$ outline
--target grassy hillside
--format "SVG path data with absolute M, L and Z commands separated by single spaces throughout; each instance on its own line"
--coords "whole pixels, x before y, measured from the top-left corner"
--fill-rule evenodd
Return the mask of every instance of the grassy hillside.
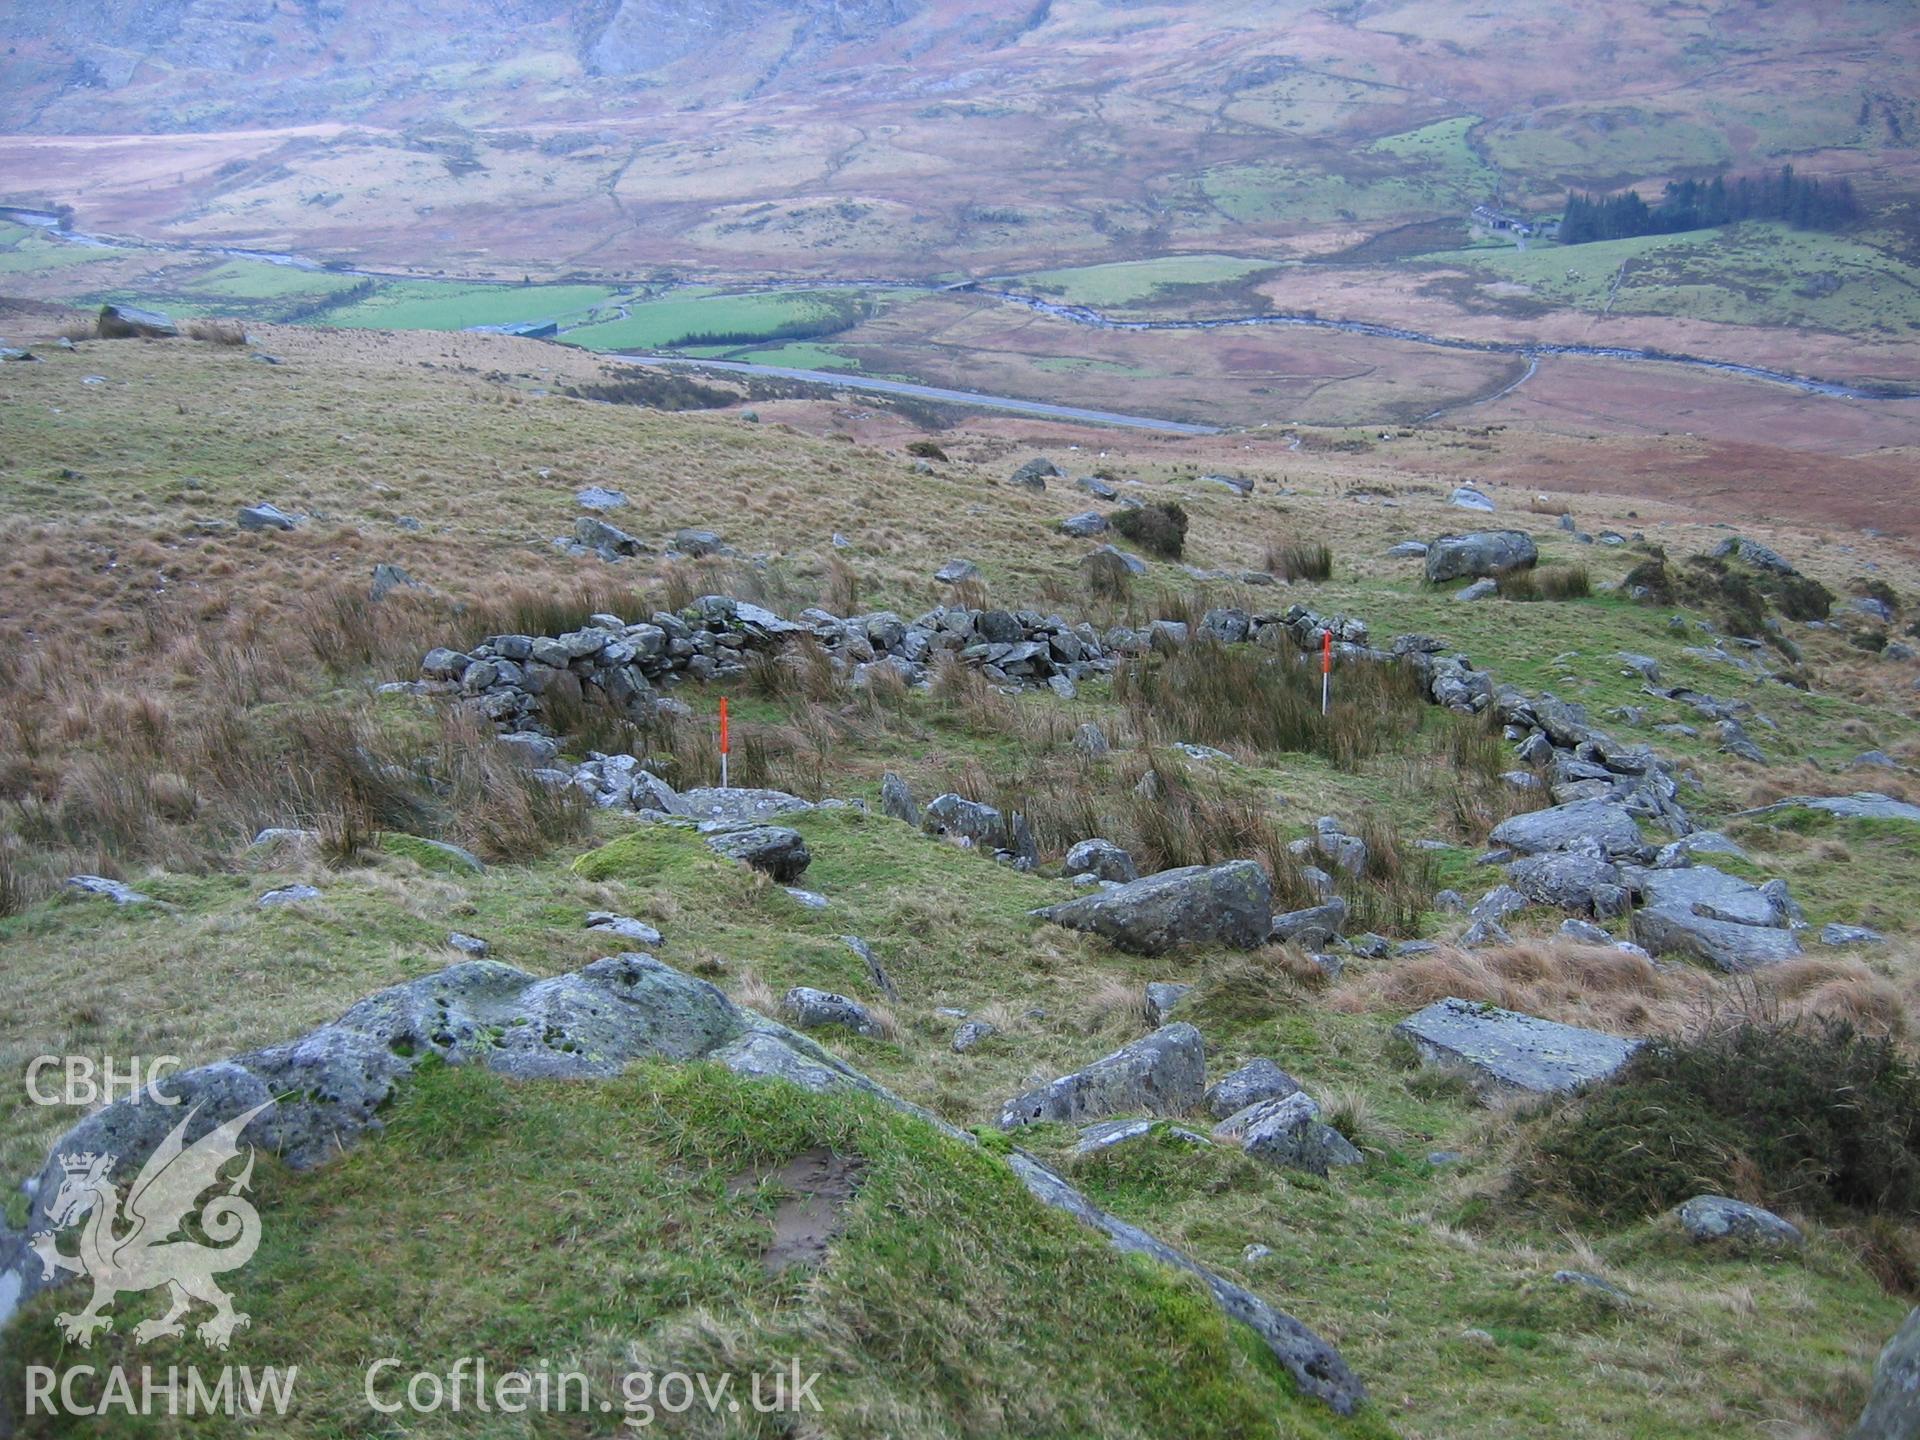
M 1452 994 L 1626 1035 L 1688 1037 L 1728 1014 L 1842 1017 L 1912 1053 L 1920 878 L 1912 827 L 1740 812 L 1787 794 L 1916 789 L 1915 662 L 1897 658 L 1920 571 L 1907 541 L 1779 524 L 1753 530 L 1837 594 L 1831 624 L 1782 623 L 1802 660 L 1738 645 L 1718 603 L 1643 605 L 1612 589 L 1661 546 L 1676 566 L 1729 534 L 1697 506 L 1496 486 L 1495 517 L 1454 509 L 1435 471 L 1456 445 L 1492 465 L 1499 437 L 1436 429 L 1403 454 L 1336 430 L 1175 441 L 1001 423 L 932 436 L 947 459 L 912 464 L 907 417 L 776 395 L 692 415 L 565 398 L 604 373 L 591 355 L 495 337 L 261 328 L 257 350 L 182 341 L 47 343 L 64 317 L 11 311 L 4 327 L 47 358 L 0 367 L 0 401 L 18 421 L 1 462 L 0 965 L 33 1002 L 0 1016 L 0 1068 L 46 1053 L 175 1053 L 191 1065 L 300 1033 L 372 990 L 450 964 L 455 929 L 536 975 L 564 973 L 626 944 L 583 928 L 592 909 L 656 925 L 661 959 L 762 1010 L 800 983 L 857 997 L 883 1019 L 876 1036 L 819 1036 L 859 1070 L 987 1143 L 973 1148 L 871 1103 L 740 1082 L 710 1066 L 642 1065 L 610 1083 L 516 1084 L 461 1069 L 419 1075 L 359 1149 L 318 1171 L 257 1170 L 267 1246 L 237 1281 L 236 1363 L 297 1364 L 312 1382 L 286 1434 L 368 1434 L 357 1381 L 373 1355 L 440 1372 L 459 1354 L 579 1365 L 610 1403 L 633 1367 L 821 1370 L 819 1434 L 1581 1436 L 1838 1435 L 1860 1407 L 1872 1359 L 1912 1302 L 1915 1216 L 1802 1206 L 1807 1248 L 1771 1257 L 1695 1247 L 1657 1207 L 1607 1214 L 1521 1183 L 1583 1102 L 1481 1103 L 1458 1075 L 1419 1068 L 1393 1025 Z M 1872 924 L 1886 946 L 1827 950 L 1748 978 L 1556 940 L 1557 910 L 1512 916 L 1513 944 L 1466 950 L 1441 888 L 1476 896 L 1500 877 L 1476 862 L 1495 820 L 1538 803 L 1499 779 L 1517 763 L 1497 732 L 1340 669 L 1336 721 L 1283 748 L 1252 698 L 1091 678 L 1071 700 L 946 673 L 926 692 L 782 662 L 674 692 L 691 713 L 642 732 L 588 712 L 561 736 L 567 755 L 634 746 L 683 787 L 716 779 L 715 702 L 732 701 L 734 782 L 865 803 L 796 815 L 824 911 L 711 852 L 693 830 L 535 800 L 543 792 L 435 699 L 373 688 L 416 676 L 423 651 L 509 632 L 556 633 L 601 610 L 634 618 L 714 592 L 841 615 L 965 600 L 1130 625 L 1228 604 L 1362 616 L 1377 640 L 1424 631 L 1528 691 L 1551 690 L 1675 760 L 1688 810 L 1744 847 L 1738 874 L 1786 878 L 1810 921 Z M 1160 1135 L 1083 1157 L 1068 1126 L 1036 1126 L 1017 1137 L 1100 1204 L 1180 1247 L 1333 1339 L 1374 1398 L 1352 1422 L 1301 1399 L 1259 1346 L 1173 1272 L 1122 1258 L 1014 1183 L 991 1125 L 1005 1098 L 1146 1034 L 1145 984 L 1183 980 L 1213 1075 L 1266 1056 L 1302 1080 L 1367 1162 L 1324 1179 Z M 1287 945 L 1141 959 L 1027 913 L 1070 894 L 1061 852 L 1098 832 L 1154 867 L 1254 855 L 1290 886 L 1286 846 L 1329 813 L 1367 836 L 1381 863 L 1343 887 L 1372 930 L 1439 948 L 1324 967 Z M 1057 520 L 1096 502 L 1064 476 L 1036 494 L 1004 480 L 1036 453 L 1191 515 L 1186 551 L 1117 589 L 1091 586 Z M 1549 570 L 1589 572 L 1584 599 L 1462 603 L 1385 548 L 1482 521 L 1527 529 Z M 765 1273 L 777 1187 L 751 1178 L 816 1147 L 860 1158 L 865 1176 L 817 1270 Z M 1042 862 L 1026 875 L 882 815 L 881 773 L 1028 813 Z M 1645 695 L 1619 652 L 1653 658 L 1664 680 L 1742 702 L 1768 765 L 1730 758 L 1685 700 Z M 618 565 L 557 550 L 590 483 L 628 495 L 606 518 L 657 549 Z M 11 1195 L 72 1115 L 6 1096 L 0 1170 Z M 58 1292 L 35 1299 L 7 1332 L 7 1366 L 58 1362 Z M 410 1434 L 590 1434 L 599 1423 L 436 1417 Z M 117 874 L 156 902 L 127 908 L 55 892 L 70 873 Z M 93 1359 L 186 1364 L 196 1351 L 128 1339 L 141 1298 Z M 1249 584 L 1313 540 L 1332 548 L 1329 579 Z M 711 525 L 737 553 L 696 562 L 657 553 L 675 529 Z M 307 518 L 285 533 L 232 529 L 236 507 L 266 499 Z M 402 838 L 410 832 L 469 844 L 488 864 L 471 875 Z M 319 843 L 287 854 L 248 847 L 265 825 L 311 825 Z M 1877 581 L 1902 606 L 1890 627 L 1847 607 Z M 397 563 L 422 585 L 367 599 L 372 565 Z M 975 1051 L 951 1050 L 959 1010 L 999 1031 Z M 885 998 L 843 936 L 867 940 L 899 992 Z M 264 890 L 299 881 L 321 898 L 262 909 Z M 956 590 L 931 574 L 958 553 L 982 572 Z M 1115 742 L 1098 761 L 1072 744 L 1087 721 Z M 1569 471 L 1605 463 L 1604 447 L 1565 443 Z M 1557 520 L 1569 504 L 1581 529 L 1624 541 L 1581 545 Z M 1620 1295 L 1552 1278 L 1564 1269 L 1604 1278 Z M 1248 498 L 1200 476 L 1248 474 Z M 1898 768 L 1849 768 L 1869 748 Z

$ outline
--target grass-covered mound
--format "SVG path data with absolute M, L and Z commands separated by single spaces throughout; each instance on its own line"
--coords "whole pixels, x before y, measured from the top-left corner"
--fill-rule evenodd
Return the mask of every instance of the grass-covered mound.
M 1223 1318 L 1196 1280 L 1110 1252 L 1102 1237 L 1034 1201 L 1000 1159 L 860 1097 L 824 1097 L 733 1077 L 715 1067 L 640 1066 L 618 1082 L 517 1085 L 478 1070 L 427 1070 L 397 1101 L 384 1134 L 326 1168 L 298 1175 L 264 1163 L 255 1169 L 265 1236 L 254 1262 L 230 1278 L 237 1307 L 252 1314 L 222 1363 L 301 1368 L 294 1404 L 272 1433 L 294 1438 L 386 1433 L 363 1397 L 367 1366 L 392 1355 L 377 1393 L 389 1403 L 417 1369 L 445 1376 L 460 1356 L 482 1357 L 495 1375 L 517 1367 L 585 1373 L 593 1414 L 512 1419 L 468 1413 L 406 1417 L 410 1436 L 609 1434 L 626 1400 L 628 1374 L 674 1371 L 763 1375 L 818 1372 L 819 1414 L 793 1417 L 654 1413 L 665 1433 L 881 1436 L 1376 1436 L 1388 1433 L 1375 1417 L 1344 1421 L 1301 1397 L 1253 1334 Z M 779 1185 L 743 1181 L 815 1148 L 860 1157 L 863 1178 L 824 1266 L 767 1273 Z M 88 1359 L 98 1365 L 210 1364 L 192 1339 L 135 1346 L 129 1335 L 157 1298 L 129 1296 Z M 50 1318 L 75 1300 L 71 1289 L 39 1297 L 17 1323 L 6 1381 L 17 1395 L 21 1365 L 67 1363 Z M 127 1435 L 260 1433 L 239 1421 L 161 1417 L 115 1430 Z M 93 1434 L 90 1420 L 36 1418 L 24 1435 Z

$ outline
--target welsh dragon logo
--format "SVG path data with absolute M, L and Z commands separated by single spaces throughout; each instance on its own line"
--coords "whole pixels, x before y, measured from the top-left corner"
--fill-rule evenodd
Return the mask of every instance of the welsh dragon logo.
M 216 1312 L 195 1328 L 200 1341 L 211 1348 L 227 1349 L 233 1330 L 250 1322 L 213 1277 L 244 1265 L 254 1254 L 260 1238 L 260 1219 L 253 1205 L 241 1195 L 250 1183 L 254 1154 L 249 1146 L 243 1171 L 224 1180 L 220 1171 L 240 1154 L 239 1135 L 273 1100 L 269 1100 L 186 1145 L 183 1137 L 199 1108 L 195 1105 L 153 1152 L 123 1195 L 110 1178 L 115 1154 L 62 1154 L 58 1158 L 64 1178 L 48 1212 L 53 1229 L 36 1234 L 31 1242 L 48 1281 L 61 1271 L 88 1276 L 95 1288 L 86 1308 L 55 1317 L 64 1337 L 90 1348 L 95 1331 L 112 1330 L 113 1318 L 102 1312 L 119 1294 L 167 1287 L 169 1299 L 167 1314 L 134 1327 L 137 1342 L 184 1335 L 183 1317 L 197 1300 Z M 83 1218 L 77 1254 L 69 1257 L 58 1249 L 57 1234 Z M 205 1190 L 225 1186 L 198 1209 L 198 1229 L 212 1245 L 187 1238 L 184 1228 Z

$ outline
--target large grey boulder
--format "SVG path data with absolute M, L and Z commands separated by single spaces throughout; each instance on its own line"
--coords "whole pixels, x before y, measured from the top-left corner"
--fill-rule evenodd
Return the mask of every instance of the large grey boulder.
M 1678 1207 L 1675 1213 L 1683 1229 L 1692 1240 L 1705 1243 L 1732 1242 L 1771 1248 L 1798 1247 L 1804 1243 L 1804 1237 L 1798 1228 L 1770 1211 L 1729 1197 L 1706 1195 L 1692 1198 Z
M 1620 868 L 1592 852 L 1553 852 L 1524 858 L 1507 867 L 1510 886 L 1534 901 L 1603 918 L 1625 914 L 1629 897 Z
M 1537 563 L 1538 553 L 1533 540 L 1522 531 L 1498 530 L 1442 535 L 1430 543 L 1425 559 L 1425 577 L 1429 583 L 1441 583 L 1455 579 L 1489 577 L 1510 571 L 1530 567 Z
M 1526 855 L 1594 847 L 1611 857 L 1636 857 L 1646 848 L 1632 814 L 1619 802 L 1597 798 L 1580 800 L 1511 817 L 1493 828 L 1491 843 Z
M 1063 872 L 1068 876 L 1090 874 L 1101 880 L 1125 884 L 1140 878 L 1137 866 L 1127 851 L 1105 839 L 1093 838 L 1078 843 L 1067 852 L 1063 864 Z
M 1065 534 L 1078 538 L 1088 538 L 1106 531 L 1110 527 L 1107 518 L 1096 511 L 1086 511 L 1064 518 L 1059 523 L 1059 529 Z
M 1227 1119 L 1218 1130 L 1236 1132 L 1246 1154 L 1269 1165 L 1326 1175 L 1332 1167 L 1360 1164 L 1364 1158 L 1340 1133 L 1321 1119 L 1318 1103 L 1302 1090 L 1288 1096 L 1257 1103 L 1245 1114 Z
M 1464 1067 L 1480 1079 L 1502 1087 L 1537 1093 L 1557 1093 L 1610 1078 L 1627 1062 L 1641 1042 L 1554 1022 L 1476 1002 L 1450 997 L 1427 1007 L 1401 1023 L 1395 1030 L 1412 1042 L 1424 1063 Z
M 1181 1114 L 1193 1109 L 1201 1100 L 1205 1085 L 1204 1046 L 1199 1032 L 1190 1024 L 1175 1022 L 1080 1069 L 1007 1100 L 997 1121 L 1004 1131 L 1042 1122 L 1082 1123 L 1122 1113 L 1143 1110 L 1162 1117 Z
M 936 797 L 925 806 L 920 826 L 929 833 L 965 840 L 973 845 L 993 848 L 1002 844 L 1008 832 L 1004 816 L 994 807 L 950 792 Z
M 788 884 L 798 879 L 810 863 L 811 855 L 803 837 L 792 828 L 775 826 L 755 826 L 739 829 L 718 831 L 706 836 L 706 844 L 716 853 L 763 871 L 781 884 Z
M 1258 863 L 1242 860 L 1211 866 L 1180 867 L 1065 903 L 1034 911 L 1038 917 L 1065 927 L 1102 935 L 1118 948 L 1141 954 L 1158 955 L 1182 945 L 1221 945 L 1250 951 L 1267 941 L 1272 925 L 1270 881 Z
M 1920 1435 L 1920 1308 L 1913 1309 L 1883 1350 L 1874 1367 L 1868 1403 L 1846 1440 L 1916 1440 Z
M 1470 486 L 1455 487 L 1449 497 L 1449 503 L 1456 507 L 1487 513 L 1493 512 L 1496 508 L 1494 501 L 1482 491 Z
M 1265 1101 L 1283 1099 L 1302 1090 L 1299 1083 L 1272 1060 L 1260 1057 L 1227 1074 L 1207 1090 L 1204 1099 L 1207 1110 L 1217 1120 L 1221 1120 Z

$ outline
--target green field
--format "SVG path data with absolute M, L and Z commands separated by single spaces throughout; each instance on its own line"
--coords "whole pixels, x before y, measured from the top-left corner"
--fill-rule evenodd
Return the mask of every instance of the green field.
M 431 281 L 391 281 L 381 283 L 373 295 L 362 301 L 330 312 L 324 318 L 327 325 L 354 328 L 453 330 L 554 320 L 582 319 L 621 292 L 602 285 L 481 285 Z
M 1067 303 L 1104 307 L 1143 305 L 1207 287 L 1234 285 L 1272 268 L 1270 262 L 1224 255 L 1185 255 L 1093 266 L 1043 271 L 1017 278 L 1020 287 Z
M 107 247 L 88 247 L 66 244 L 47 238 L 45 232 L 36 228 L 0 221 L 0 276 L 71 268 L 117 257 L 125 252 Z
M 723 336 L 735 344 L 752 344 L 756 339 L 811 338 L 849 327 L 857 318 L 857 307 L 850 295 L 837 292 L 780 292 L 667 299 L 632 305 L 626 316 L 568 331 L 567 341 L 596 350 L 653 349 L 673 347 L 695 337 Z
M 1407 264 L 1460 266 L 1489 279 L 1521 284 L 1545 301 L 1590 312 L 1681 316 L 1727 323 L 1816 328 L 1839 333 L 1903 337 L 1920 328 L 1920 271 L 1860 238 L 1794 229 L 1777 223 L 1751 223 L 1718 229 L 1599 242 L 1577 246 L 1537 245 L 1529 249 L 1489 248 L 1425 255 Z

